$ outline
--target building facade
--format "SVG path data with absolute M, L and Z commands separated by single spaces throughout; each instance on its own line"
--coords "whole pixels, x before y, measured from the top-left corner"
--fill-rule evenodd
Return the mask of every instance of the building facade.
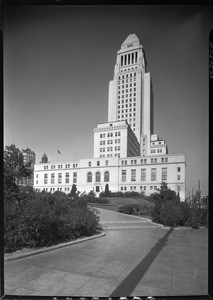
M 105 189 L 107 183 L 111 191 L 131 191 L 144 192 L 144 194 L 149 195 L 159 188 L 162 182 L 166 182 L 170 188 L 179 193 L 181 200 L 185 200 L 185 155 L 168 154 L 168 148 L 166 142 L 158 137 L 154 130 L 153 91 L 150 73 L 147 72 L 147 65 L 144 50 L 138 38 L 135 34 L 130 34 L 121 46 L 117 54 L 113 80 L 109 83 L 108 116 L 108 122 L 99 124 L 93 131 L 94 135 L 94 154 L 92 159 L 82 159 L 77 162 L 53 163 L 49 163 L 47 157 L 39 164 L 35 165 L 34 174 L 34 187 L 40 190 L 44 189 L 49 192 L 62 191 L 66 193 L 70 192 L 73 184 L 76 184 L 77 188 L 80 192 L 88 192 L 92 190 L 99 193 Z
M 34 184 L 34 167 L 36 160 L 36 156 L 35 152 L 28 148 L 24 149 L 22 149 L 23 161 L 25 167 L 32 171 L 32 175 L 28 177 L 22 178 L 20 181 L 19 179 L 18 185 L 23 186 L 33 186 Z

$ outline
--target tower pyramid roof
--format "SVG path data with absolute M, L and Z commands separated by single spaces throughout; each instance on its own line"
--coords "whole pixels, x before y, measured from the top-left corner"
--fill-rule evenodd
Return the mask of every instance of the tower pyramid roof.
M 131 33 L 125 40 L 122 44 L 122 46 L 126 45 L 127 44 L 136 44 L 134 43 L 140 44 L 140 40 L 139 39 L 136 35 L 135 33 Z

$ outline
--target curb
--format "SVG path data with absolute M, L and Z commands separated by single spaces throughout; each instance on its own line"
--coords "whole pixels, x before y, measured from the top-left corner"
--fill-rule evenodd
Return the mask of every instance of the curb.
M 61 248 L 75 244 L 83 242 L 97 238 L 107 235 L 106 234 L 104 231 L 103 233 L 89 237 L 84 238 L 77 240 L 65 243 L 59 244 L 60 245 L 51 246 L 46 248 L 40 249 L 30 252 L 28 252 L 10 257 L 4 258 L 4 262 L 6 262 L 16 260 L 23 258 L 24 258 L 38 254 L 50 251 Z
M 117 227 L 113 226 L 115 227 L 111 226 L 113 227 L 103 227 L 104 230 L 125 230 L 140 229 L 159 229 L 159 227 L 150 227 L 152 226 L 141 227 L 137 226 L 139 227 L 133 226 L 135 227 L 123 227 L 125 226 L 121 227 Z

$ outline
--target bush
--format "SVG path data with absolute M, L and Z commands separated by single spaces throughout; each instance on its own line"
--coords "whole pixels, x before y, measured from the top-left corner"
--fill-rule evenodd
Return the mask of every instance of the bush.
M 87 194 L 83 194 L 80 198 L 88 203 L 96 203 L 105 204 L 109 204 L 109 203 L 108 199 L 102 198 L 102 197 L 100 198 L 96 197 L 95 193 L 92 190 L 91 192 Z
M 99 195 L 99 197 L 129 197 L 133 198 L 144 197 L 144 193 L 143 192 L 141 193 L 133 191 L 129 191 L 123 192 L 120 191 L 116 192 L 104 191 L 106 192 L 101 192 Z
M 118 211 L 121 213 L 132 215 L 137 215 L 146 216 L 150 215 L 150 206 L 149 206 L 146 204 L 140 204 L 134 203 L 136 204 L 130 204 L 124 205 L 120 207 L 119 207 Z
M 182 217 L 180 207 L 179 205 L 176 205 L 170 202 L 163 205 L 163 206 L 160 212 L 160 223 L 166 226 L 169 226 L 174 227 L 180 225 L 181 220 L 182 222 Z
M 13 198 L 5 202 L 4 225 L 5 251 L 10 252 L 27 247 L 37 247 L 48 246 L 86 236 L 89 236 L 101 230 L 98 222 L 99 218 L 96 211 L 92 208 L 88 208 L 87 202 L 79 197 L 71 199 L 64 193 L 58 192 L 52 194 L 44 192 L 33 192 L 33 194 L 27 194 L 22 190 L 22 200 L 19 202 Z
M 201 226 L 209 227 L 208 226 L 208 208 L 206 207 L 201 208 L 201 207 L 196 206 L 192 206 L 190 209 L 190 216 L 185 225 L 188 226 L 193 227 L 191 228 L 197 229 Z

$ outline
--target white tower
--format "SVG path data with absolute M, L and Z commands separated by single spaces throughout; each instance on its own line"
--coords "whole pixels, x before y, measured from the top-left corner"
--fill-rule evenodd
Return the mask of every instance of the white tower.
M 164 141 L 160 141 L 160 145 L 158 142 L 158 135 L 153 135 L 154 131 L 154 121 L 153 98 L 153 91 L 150 73 L 146 72 L 147 64 L 143 47 L 136 34 L 131 33 L 123 43 L 120 50 L 117 53 L 117 57 L 114 72 L 114 79 L 109 82 L 108 114 L 108 122 L 111 122 L 125 120 L 128 122 L 136 136 L 140 144 L 140 151 L 142 156 L 153 154 L 158 154 L 166 153 L 167 147 Z M 151 152 L 152 147 L 162 147 L 162 150 L 153 149 Z

